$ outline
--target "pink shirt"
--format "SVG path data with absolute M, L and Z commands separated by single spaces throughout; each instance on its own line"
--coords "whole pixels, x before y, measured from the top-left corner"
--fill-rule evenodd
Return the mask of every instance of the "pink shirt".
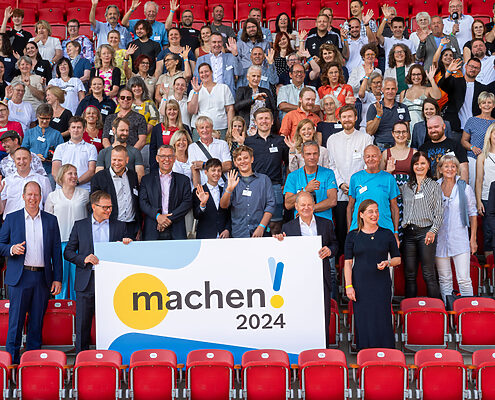
M 159 175 L 160 177 L 160 181 L 162 196 L 162 214 L 167 214 L 169 213 L 168 209 L 169 205 L 169 195 L 172 176 L 170 171 L 168 174 L 162 174 L 160 171 Z

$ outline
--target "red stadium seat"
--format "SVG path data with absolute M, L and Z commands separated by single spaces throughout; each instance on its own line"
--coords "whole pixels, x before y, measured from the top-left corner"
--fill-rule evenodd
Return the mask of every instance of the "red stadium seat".
M 379 16 L 380 12 L 380 5 L 378 0 L 367 0 L 363 1 L 364 10 L 363 13 L 366 13 L 369 9 L 373 10 L 374 14 L 373 18 L 376 20 Z
M 446 348 L 450 339 L 448 332 L 448 318 L 443 301 L 439 299 L 422 297 L 412 298 L 402 300 L 400 306 L 402 333 L 402 342 L 405 349 L 415 351 L 428 348 Z
M 450 0 L 438 0 L 439 6 L 440 15 L 445 17 L 449 15 L 448 6 Z M 467 1 L 464 1 L 463 4 L 463 9 L 464 7 L 463 13 L 466 14 L 467 14 Z M 479 0 L 475 0 L 477 1 Z
M 0 346 L 5 347 L 6 343 L 8 328 L 8 322 L 10 302 L 9 300 L 0 300 Z
M 404 355 L 400 350 L 390 349 L 375 348 L 362 350 L 357 354 L 358 374 L 358 396 L 370 400 L 388 400 L 401 399 L 409 397 L 407 364 Z
M 206 12 L 207 8 L 205 0 L 182 0 L 180 3 L 180 8 L 181 14 L 185 9 L 190 10 L 193 14 L 195 21 L 206 21 Z
M 223 22 L 229 22 L 233 24 L 235 20 L 235 3 L 236 2 L 227 0 L 221 1 L 217 0 L 215 1 L 209 1 L 208 4 L 208 17 L 211 18 L 213 11 L 214 7 L 218 5 L 222 5 L 224 9 L 224 17 Z
M 266 3 L 266 7 L 265 16 L 268 23 L 268 26 L 272 32 L 275 32 L 276 30 L 275 24 L 277 16 L 282 13 L 287 13 L 290 17 L 292 13 L 291 4 L 290 2 L 286 2 L 279 0 L 281 1 L 270 1 Z
M 164 2 L 161 4 L 159 4 L 159 11 L 156 20 L 160 22 L 165 22 L 170 12 L 170 5 L 168 2 Z M 173 20 L 176 24 L 178 16 L 177 14 L 178 13 L 174 14 Z
M 400 266 L 393 268 L 393 294 L 394 298 L 403 298 L 405 295 L 405 283 L 404 266 L 402 263 Z M 417 279 L 417 297 L 427 297 L 426 285 L 423 278 L 422 273 L 421 264 L 418 268 Z
M 62 348 L 66 350 L 73 349 L 75 345 L 75 321 L 76 305 L 74 300 L 49 300 L 48 305 L 43 322 L 42 339 L 42 345 L 48 347 Z
M 77 355 L 74 367 L 73 386 L 70 396 L 75 399 L 94 400 L 114 399 L 121 397 L 120 382 L 121 373 L 120 372 L 122 361 L 120 353 L 112 350 L 87 350 L 81 352 Z
M 3 400 L 8 399 L 10 394 L 9 385 L 11 375 L 11 371 L 9 367 L 10 367 L 12 363 L 11 354 L 5 351 L 0 351 L 0 371 L 1 375 L 0 384 L 0 395 Z
M 419 350 L 415 355 L 414 362 L 417 368 L 416 373 L 417 390 L 416 397 L 425 400 L 445 400 L 462 399 L 467 398 L 468 394 L 467 387 L 466 371 L 462 356 L 460 353 L 454 350 L 442 349 Z
M 342 341 L 342 335 L 340 327 L 340 318 L 339 313 L 338 306 L 337 302 L 333 299 L 331 299 L 331 312 L 329 326 L 329 346 L 334 347 L 338 347 L 340 342 Z
M 472 356 L 472 363 L 475 368 L 473 372 L 473 377 L 476 383 L 475 392 L 475 398 L 489 400 L 495 399 L 495 385 L 492 384 L 495 380 L 495 352 L 491 349 L 476 350 Z M 476 391 L 478 395 L 476 396 Z
M 388 2 L 383 2 L 390 6 L 395 8 L 397 13 L 397 16 L 402 17 L 406 20 L 410 19 L 409 1 L 399 0 L 395 0 Z M 380 11 L 381 13 L 381 9 L 380 7 Z
M 78 20 L 80 24 L 89 23 L 89 19 L 90 7 L 79 7 L 75 6 L 77 7 L 68 7 L 66 11 L 67 13 L 67 20 L 73 19 L 77 19 Z
M 260 400 L 269 399 L 273 400 L 286 399 L 290 396 L 290 367 L 288 355 L 284 351 L 278 350 L 251 350 L 243 354 L 242 359 L 243 395 L 252 400 Z
M 453 306 L 455 313 L 456 340 L 458 348 L 463 350 L 472 351 L 484 348 L 495 348 L 495 299 L 489 298 L 476 297 L 468 298 L 460 298 L 454 301 Z
M 330 7 L 333 12 L 334 21 L 333 26 L 338 26 L 341 21 L 346 21 L 349 16 L 349 6 L 347 1 L 337 0 L 321 0 L 321 7 Z M 377 18 L 378 16 L 374 17 Z
M 237 9 L 236 18 L 240 28 L 241 24 L 248 18 L 248 14 L 252 8 L 259 8 L 261 11 L 263 8 L 263 3 L 261 0 L 243 1 L 242 0 L 237 3 Z
M 37 19 L 36 12 L 36 8 L 24 8 L 26 7 L 23 8 L 24 12 L 24 17 L 23 24 L 28 25 L 33 25 L 36 23 Z
M 315 20 L 320 10 L 320 5 L 316 2 L 309 0 L 304 1 L 296 0 L 294 3 L 295 9 L 294 7 L 295 12 L 294 14 L 296 21 L 300 18 L 309 18 Z
M 31 399 L 46 400 L 61 399 L 65 397 L 65 391 L 64 386 L 65 376 L 66 356 L 63 352 L 56 350 L 31 350 L 22 354 L 20 364 L 18 368 L 18 377 L 17 388 L 14 392 L 14 396 L 23 399 Z
M 169 350 L 157 349 L 136 351 L 131 355 L 129 375 L 129 388 L 127 392 L 127 398 L 131 398 L 136 400 L 157 399 L 168 400 L 178 396 L 178 390 L 176 387 L 176 381 L 177 361 L 175 353 Z
M 42 8 L 38 9 L 38 18 L 41 20 L 45 20 L 52 25 L 52 36 L 57 36 L 53 32 L 53 26 L 59 25 L 65 26 L 65 8 L 57 7 L 49 7 L 47 8 Z
M 189 399 L 216 399 L 220 400 L 234 398 L 236 393 L 234 387 L 234 361 L 233 356 L 229 351 L 223 350 L 194 350 L 189 353 L 187 357 L 186 366 L 187 380 L 185 392 L 185 396 Z
M 300 381 L 299 398 L 310 399 L 325 399 L 329 400 L 338 399 L 351 398 L 352 394 L 349 388 L 348 377 L 348 372 L 345 354 L 341 350 L 319 349 L 301 351 L 298 360 L 298 365 L 300 372 Z

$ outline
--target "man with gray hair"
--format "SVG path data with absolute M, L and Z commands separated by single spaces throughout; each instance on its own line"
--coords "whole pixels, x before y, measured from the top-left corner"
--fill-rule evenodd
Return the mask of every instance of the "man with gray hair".
M 103 44 L 108 44 L 107 35 L 112 30 L 116 30 L 121 34 L 120 47 L 121 48 L 125 49 L 132 39 L 131 35 L 125 27 L 118 23 L 120 12 L 117 5 L 108 5 L 105 12 L 106 22 L 101 22 L 96 20 L 96 9 L 100 0 L 91 0 L 91 8 L 89 16 L 89 20 L 91 24 L 91 30 L 97 35 L 97 44 L 99 48 Z
M 168 44 L 168 38 L 167 31 L 164 24 L 155 20 L 159 11 L 159 5 L 153 1 L 147 1 L 144 5 L 144 12 L 146 19 L 150 24 L 152 28 L 152 35 L 150 39 L 158 43 L 162 48 Z M 142 3 L 138 0 L 133 0 L 131 6 L 127 12 L 122 19 L 122 25 L 128 29 L 131 33 L 135 34 L 135 27 L 139 19 L 135 19 L 129 20 L 132 14 L 138 7 Z
M 275 54 L 273 49 L 269 49 L 266 58 L 264 52 L 261 47 L 255 46 L 251 51 L 250 58 L 252 63 L 249 67 L 244 69 L 242 74 L 238 80 L 237 87 L 248 86 L 247 75 L 248 69 L 253 66 L 257 66 L 261 68 L 261 77 L 260 81 L 259 86 L 267 89 L 271 89 L 271 86 L 278 84 L 279 80 L 275 67 L 274 60 L 274 56 Z
M 31 105 L 31 104 L 23 100 L 25 92 L 25 84 L 19 81 L 17 81 L 6 87 L 5 94 L 8 99 L 9 116 L 9 120 L 18 122 L 22 125 L 23 132 L 30 128 L 30 123 L 36 120 L 35 111 Z

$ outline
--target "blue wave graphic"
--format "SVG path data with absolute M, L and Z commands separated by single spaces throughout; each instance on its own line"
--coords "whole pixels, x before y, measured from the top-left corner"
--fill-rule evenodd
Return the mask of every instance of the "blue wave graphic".
M 180 269 L 187 266 L 198 256 L 201 246 L 201 240 L 171 240 L 169 241 L 136 241 L 126 245 L 119 243 L 95 243 L 95 254 L 100 260 L 128 264 L 132 264 L 167 269 Z M 156 257 L 159 253 L 161 256 Z
M 115 339 L 109 347 L 110 350 L 115 350 L 121 353 L 124 364 L 129 364 L 131 354 L 135 351 L 149 349 L 166 349 L 174 351 L 177 356 L 178 363 L 186 363 L 187 355 L 191 350 L 206 349 L 217 349 L 230 351 L 233 355 L 235 364 L 241 364 L 242 355 L 247 351 L 255 349 L 253 348 L 220 344 L 212 342 L 200 341 L 153 335 L 138 333 L 127 333 Z M 298 354 L 288 353 L 289 357 L 291 363 L 297 363 Z

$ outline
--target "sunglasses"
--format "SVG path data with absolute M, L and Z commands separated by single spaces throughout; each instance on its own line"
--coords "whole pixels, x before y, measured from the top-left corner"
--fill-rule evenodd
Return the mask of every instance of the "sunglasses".
M 130 101 L 132 100 L 132 96 L 120 96 L 120 100 L 125 100 Z

